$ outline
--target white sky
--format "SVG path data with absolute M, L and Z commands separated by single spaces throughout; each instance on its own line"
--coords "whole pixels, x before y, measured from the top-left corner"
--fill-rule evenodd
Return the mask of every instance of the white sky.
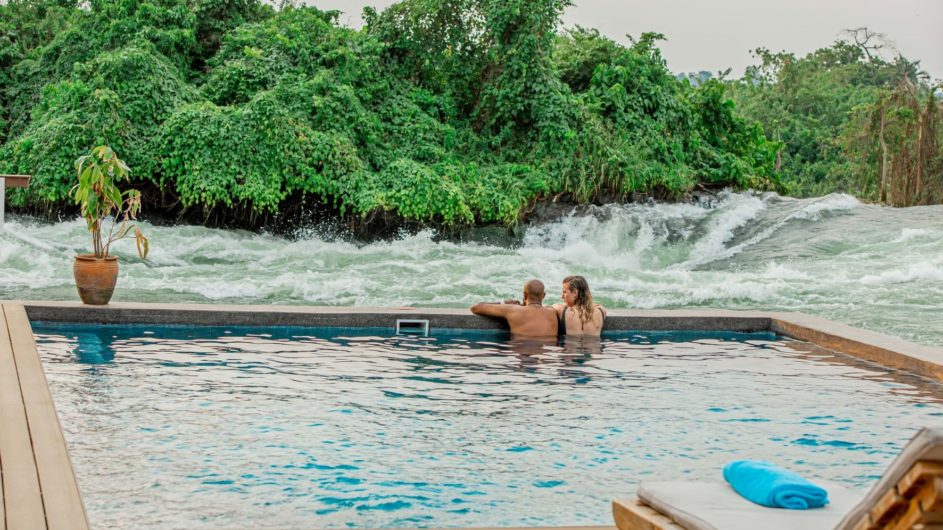
M 669 40 L 659 44 L 670 69 L 675 72 L 709 71 L 716 72 L 731 67 L 738 78 L 746 66 L 753 63 L 749 50 L 764 46 L 774 51 L 784 50 L 801 55 L 830 44 L 839 37 L 843 29 L 864 26 L 887 35 L 907 58 L 921 60 L 921 67 L 935 79 L 943 79 L 943 0 L 776 0 L 575 0 L 564 16 L 564 24 L 598 28 L 604 35 L 627 44 L 626 34 L 637 36 L 646 30 L 664 33 Z M 371 5 L 381 10 L 396 0 L 306 0 L 310 4 L 325 9 L 336 9 L 344 12 L 341 22 L 358 28 L 362 23 L 360 15 L 364 6 Z

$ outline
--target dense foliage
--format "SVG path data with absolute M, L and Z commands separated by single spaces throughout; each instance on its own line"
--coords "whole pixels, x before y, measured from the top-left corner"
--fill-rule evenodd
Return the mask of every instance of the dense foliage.
M 560 32 L 559 21 L 568 0 L 404 0 L 379 13 L 367 9 L 365 28 L 357 30 L 338 25 L 337 13 L 289 5 L 276 9 L 256 0 L 9 0 L 0 10 L 0 171 L 34 174 L 30 188 L 10 194 L 13 205 L 27 210 L 54 212 L 66 205 L 73 178 L 70 162 L 94 145 L 108 144 L 123 155 L 150 211 L 195 212 L 232 222 L 259 224 L 261 217 L 305 204 L 329 205 L 351 220 L 374 217 L 455 224 L 490 222 L 515 223 L 533 201 L 565 194 L 577 201 L 616 199 L 638 193 L 677 198 L 697 187 L 778 188 L 777 155 L 789 185 L 830 178 L 833 167 L 804 152 L 828 143 L 847 118 L 805 137 L 801 125 L 770 126 L 785 121 L 773 112 L 794 113 L 792 102 L 773 105 L 785 67 L 758 82 L 735 85 L 716 80 L 693 84 L 670 73 L 656 46 L 662 35 L 647 33 L 625 47 L 589 29 Z M 875 100 L 838 95 L 844 113 Z
M 749 69 L 742 79 L 729 83 L 729 91 L 741 112 L 760 121 L 769 139 L 783 143 L 777 158 L 776 174 L 787 193 L 809 196 L 844 191 L 866 199 L 899 206 L 943 202 L 943 99 L 934 95 L 935 87 L 917 64 L 898 55 L 892 60 L 886 60 L 872 51 L 886 46 L 883 39 L 873 40 L 874 34 L 862 27 L 850 38 L 799 58 L 789 53 L 775 53 L 762 49 L 755 51 L 760 64 Z

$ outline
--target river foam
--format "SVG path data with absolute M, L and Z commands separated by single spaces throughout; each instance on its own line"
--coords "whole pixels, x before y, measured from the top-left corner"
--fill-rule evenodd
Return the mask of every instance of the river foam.
M 473 241 L 459 242 L 443 240 L 431 229 L 392 240 L 360 244 L 323 234 L 315 227 L 298 232 L 303 236 L 291 239 L 237 230 L 220 230 L 194 226 L 144 226 L 153 246 L 147 263 L 136 259 L 131 241 L 115 245 L 122 262 L 116 301 L 142 301 L 379 306 L 467 306 L 479 300 L 498 300 L 519 295 L 523 281 L 534 276 L 547 282 L 550 300 L 559 298 L 558 282 L 569 273 L 587 276 L 598 300 L 611 307 L 663 308 L 702 307 L 802 311 L 926 343 L 943 345 L 943 206 L 895 209 L 862 204 L 848 195 L 837 194 L 813 199 L 793 199 L 772 194 L 728 193 L 702 203 L 610 205 L 583 209 L 549 223 L 527 226 L 516 243 L 500 246 Z M 52 224 L 14 217 L 0 231 L 0 298 L 76 300 L 71 271 L 73 254 L 86 251 L 88 233 L 79 219 Z

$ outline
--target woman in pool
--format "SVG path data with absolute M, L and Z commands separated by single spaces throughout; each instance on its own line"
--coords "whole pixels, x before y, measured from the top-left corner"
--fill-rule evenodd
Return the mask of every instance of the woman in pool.
M 559 334 L 570 336 L 599 336 L 601 332 L 607 311 L 602 305 L 594 303 L 587 281 L 583 276 L 574 275 L 564 278 L 562 286 L 562 297 L 564 304 L 554 304 L 559 320 Z

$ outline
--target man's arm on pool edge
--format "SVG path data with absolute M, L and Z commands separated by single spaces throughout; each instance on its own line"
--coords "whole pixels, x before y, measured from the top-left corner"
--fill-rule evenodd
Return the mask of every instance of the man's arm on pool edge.
M 513 304 L 505 304 L 498 302 L 479 302 L 471 307 L 471 312 L 477 315 L 497 317 L 501 317 L 506 318 L 509 312 L 521 306 Z

